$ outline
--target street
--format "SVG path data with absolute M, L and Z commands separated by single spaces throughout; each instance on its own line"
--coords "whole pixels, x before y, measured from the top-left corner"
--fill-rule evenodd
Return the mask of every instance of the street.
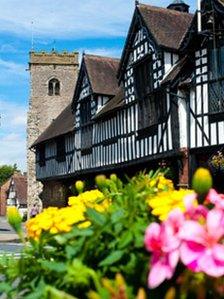
M 21 253 L 22 245 L 23 244 L 20 244 L 17 234 L 15 232 L 10 226 L 7 221 L 6 217 L 2 217 L 1 215 L 0 220 L 0 256 L 5 253 L 15 253 L 17 256 L 20 251 Z

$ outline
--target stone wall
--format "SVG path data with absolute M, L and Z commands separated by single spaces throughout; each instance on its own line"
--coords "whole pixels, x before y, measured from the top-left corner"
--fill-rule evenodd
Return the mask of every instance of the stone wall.
M 35 155 L 33 151 L 30 147 L 39 136 L 72 100 L 78 73 L 78 53 L 59 53 L 53 52 L 49 53 L 39 52 L 31 52 L 29 65 L 30 75 L 30 93 L 29 108 L 27 118 L 27 164 L 28 186 L 28 214 L 34 202 L 39 201 L 39 195 L 42 191 L 42 184 L 36 181 L 35 168 Z M 48 82 L 53 78 L 60 80 L 60 95 L 56 95 L 52 96 L 48 95 Z

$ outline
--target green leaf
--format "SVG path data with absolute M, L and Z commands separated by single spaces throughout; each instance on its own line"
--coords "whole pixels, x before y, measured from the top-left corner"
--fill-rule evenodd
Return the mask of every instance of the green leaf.
M 118 244 L 118 248 L 121 249 L 125 248 L 126 247 L 132 242 L 133 238 L 132 234 L 129 230 L 125 232 L 122 235 L 120 240 Z
M 76 236 L 92 236 L 93 234 L 93 230 L 90 228 L 85 228 L 79 229 L 75 227 L 72 232 L 72 236 L 78 237 Z
M 137 248 L 141 248 L 144 247 L 144 235 L 141 235 L 137 233 L 136 235 L 135 233 L 135 245 Z
M 53 287 L 49 286 L 46 287 L 46 292 L 47 298 L 52 299 L 77 299 L 77 298 L 69 294 L 59 290 Z
M 100 226 L 101 226 L 105 225 L 106 221 L 106 217 L 101 213 L 100 213 L 93 209 L 89 208 L 88 207 L 86 214 L 87 212 L 87 215 L 90 221 Z
M 57 242 L 58 243 L 61 245 L 65 244 L 67 240 L 66 239 L 64 235 L 58 235 L 54 236 L 54 238 Z
M 44 260 L 40 260 L 40 263 L 44 269 L 51 271 L 58 272 L 58 273 L 65 272 L 67 271 L 67 267 L 64 263 L 60 262 L 50 261 Z
M 109 255 L 102 261 L 101 261 L 99 265 L 102 266 L 108 266 L 113 264 L 119 261 L 122 257 L 124 253 L 124 251 L 118 250 L 116 251 L 114 251 Z
M 4 292 L 7 293 L 11 291 L 12 289 L 12 288 L 11 284 L 4 282 L 0 282 L 0 293 Z
M 135 254 L 131 253 L 130 258 L 127 264 L 124 266 L 122 268 L 123 271 L 128 274 L 130 273 L 134 273 L 135 268 L 137 263 L 137 258 Z
M 124 229 L 123 224 L 118 222 L 118 224 L 117 222 L 114 226 L 114 230 L 116 234 L 120 234 L 123 230 Z
M 113 223 L 117 223 L 115 222 L 121 221 L 119 220 L 123 218 L 125 213 L 124 212 L 121 208 L 120 210 L 114 212 L 111 217 L 111 222 Z
M 42 299 L 43 297 L 43 290 L 37 289 L 34 290 L 36 291 L 31 291 L 33 292 L 25 296 L 22 297 L 25 299 Z

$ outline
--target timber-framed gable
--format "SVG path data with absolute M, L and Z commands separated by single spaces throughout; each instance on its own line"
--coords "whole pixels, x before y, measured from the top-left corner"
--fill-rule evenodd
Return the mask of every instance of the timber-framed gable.
M 145 165 L 154 167 L 160 161 L 166 161 L 174 167 L 178 173 L 180 184 L 187 184 L 191 173 L 196 164 L 196 150 L 212 152 L 217 147 L 224 145 L 224 98 L 215 102 L 215 98 L 211 91 L 211 86 L 216 90 L 217 82 L 221 82 L 221 90 L 224 95 L 224 69 L 221 68 L 222 57 L 223 34 L 216 44 L 220 49 L 218 56 L 218 66 L 223 76 L 217 78 L 211 75 L 211 65 L 215 65 L 211 58 L 211 54 L 214 44 L 213 38 L 209 31 L 209 25 L 211 14 L 208 4 L 209 0 L 202 2 L 205 14 L 201 16 L 205 31 L 197 33 L 197 17 L 186 12 L 188 5 L 175 3 L 168 7 L 176 7 L 182 5 L 179 11 L 140 4 L 136 5 L 135 10 L 123 52 L 121 60 L 84 54 L 72 103 L 72 113 L 74 131 L 63 131 L 70 136 L 70 151 L 65 150 L 65 161 L 56 161 L 55 156 L 45 158 L 46 165 L 41 167 L 37 165 L 37 170 L 40 180 L 44 180 L 74 178 L 83 175 L 129 168 L 133 166 L 139 167 Z M 218 29 L 224 28 L 222 17 L 224 12 L 220 8 L 214 14 L 219 25 Z M 50 146 L 50 138 L 43 141 Z M 55 127 L 60 125 L 57 119 Z

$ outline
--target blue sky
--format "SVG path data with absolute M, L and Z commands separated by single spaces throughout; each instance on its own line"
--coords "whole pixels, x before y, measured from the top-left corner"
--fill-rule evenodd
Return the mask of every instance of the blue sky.
M 121 52 L 134 9 L 134 0 L 22 0 L 1 0 L 0 33 L 0 113 L 1 117 L 0 134 L 0 164 L 12 164 L 16 163 L 20 169 L 26 170 L 26 115 L 28 107 L 29 95 L 29 89 L 28 54 L 31 48 L 32 33 L 33 31 L 33 43 L 35 51 L 50 51 L 55 46 L 57 51 L 76 51 L 116 57 L 120 56 Z M 157 0 L 144 0 L 143 3 L 165 7 L 172 1 L 167 0 L 161 1 Z M 191 7 L 191 11 L 195 10 L 196 0 L 186 1 Z

